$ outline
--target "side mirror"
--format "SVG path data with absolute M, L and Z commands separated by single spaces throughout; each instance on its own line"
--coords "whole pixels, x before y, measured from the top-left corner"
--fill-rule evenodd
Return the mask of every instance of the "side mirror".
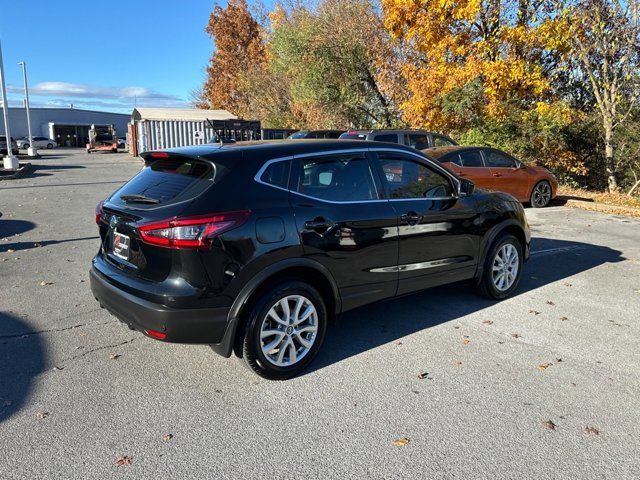
M 459 190 L 459 195 L 462 196 L 469 196 L 473 194 L 475 190 L 475 185 L 472 181 L 465 179 L 461 179 Z

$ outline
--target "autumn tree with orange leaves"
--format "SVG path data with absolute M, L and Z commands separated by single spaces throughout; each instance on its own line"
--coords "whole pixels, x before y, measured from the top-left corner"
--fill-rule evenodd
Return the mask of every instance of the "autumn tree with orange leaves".
M 244 74 L 255 65 L 264 61 L 264 46 L 261 40 L 260 26 L 249 10 L 246 0 L 229 0 L 226 7 L 215 6 L 205 30 L 215 41 L 215 48 L 207 68 L 207 77 L 196 103 L 201 108 L 219 108 L 226 109 L 239 116 L 244 116 L 250 109 L 242 84 Z

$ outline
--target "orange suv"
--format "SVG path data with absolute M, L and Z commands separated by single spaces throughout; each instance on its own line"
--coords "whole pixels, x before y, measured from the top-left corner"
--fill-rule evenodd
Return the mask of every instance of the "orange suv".
M 481 188 L 505 192 L 510 194 L 522 202 L 530 202 L 532 207 L 539 208 L 547 206 L 556 195 L 558 183 L 555 177 L 545 167 L 528 166 L 504 152 L 493 148 L 485 147 L 451 146 L 430 148 L 422 150 L 425 154 L 435 159 L 461 177 L 471 180 L 477 186 Z

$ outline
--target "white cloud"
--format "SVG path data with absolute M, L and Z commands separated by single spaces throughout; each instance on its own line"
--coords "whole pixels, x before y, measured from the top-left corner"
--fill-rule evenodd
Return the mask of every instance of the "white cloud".
M 92 85 L 63 82 L 42 82 L 28 88 L 30 96 L 34 97 L 30 103 L 32 107 L 45 106 L 52 107 L 63 106 L 68 107 L 71 103 L 77 108 L 95 109 L 117 111 L 125 111 L 130 112 L 134 106 L 159 107 L 169 107 L 184 108 L 189 106 L 188 102 L 175 95 L 165 94 L 139 86 L 115 87 L 104 87 Z M 22 106 L 22 96 L 23 90 L 22 86 L 7 85 L 9 96 L 9 105 L 14 106 Z

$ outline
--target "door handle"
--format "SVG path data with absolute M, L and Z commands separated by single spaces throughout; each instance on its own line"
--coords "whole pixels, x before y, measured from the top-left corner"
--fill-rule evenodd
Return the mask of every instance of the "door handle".
M 317 217 L 311 221 L 306 221 L 304 224 L 305 230 L 315 231 L 319 233 L 325 233 L 331 229 L 335 224 L 330 220 L 323 217 Z
M 492 175 L 495 177 L 500 177 L 503 176 L 499 173 L 493 173 Z
M 401 219 L 402 222 L 405 222 L 411 226 L 415 225 L 421 221 L 423 217 L 423 216 L 413 211 L 410 211 L 405 214 L 401 215 L 400 219 Z

